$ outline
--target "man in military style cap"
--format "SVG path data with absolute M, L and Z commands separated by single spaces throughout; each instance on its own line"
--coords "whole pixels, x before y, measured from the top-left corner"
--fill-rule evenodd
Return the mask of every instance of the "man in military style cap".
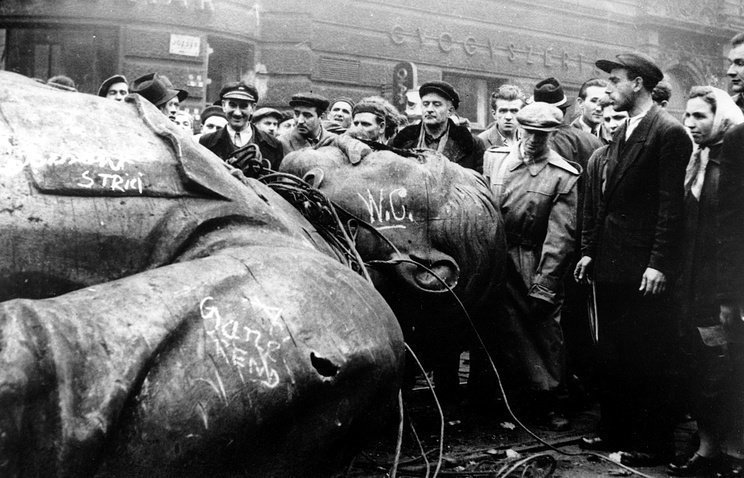
M 329 105 L 328 99 L 315 93 L 309 92 L 303 92 L 293 95 L 289 103 L 294 112 L 295 125 L 289 134 L 280 136 L 279 140 L 287 153 L 308 147 L 316 148 L 330 144 L 337 135 L 326 130 L 322 124 L 321 118 Z
M 565 430 L 571 425 L 559 409 L 556 392 L 563 379 L 565 358 L 562 330 L 560 325 L 563 278 L 570 266 L 571 257 L 575 247 L 575 227 L 577 186 L 580 170 L 548 147 L 549 135 L 562 124 L 563 114 L 559 109 L 542 102 L 536 102 L 522 108 L 516 117 L 520 130 L 520 140 L 510 147 L 492 148 L 485 155 L 492 155 L 493 168 L 490 183 L 503 217 L 507 240 L 508 259 L 506 286 L 497 319 L 499 323 L 498 351 L 506 363 L 504 369 L 513 371 L 513 381 L 528 386 L 540 421 L 553 430 Z
M 607 150 L 604 172 L 591 187 L 603 190 L 592 229 L 583 234 L 582 256 L 574 273 L 578 281 L 591 276 L 596 284 L 599 324 L 601 430 L 597 437 L 583 438 L 585 448 L 623 450 L 621 461 L 630 466 L 656 465 L 665 462 L 673 451 L 674 401 L 671 372 L 675 370 L 676 332 L 668 289 L 676 267 L 681 261 L 680 253 L 685 170 L 692 151 L 691 141 L 682 125 L 652 100 L 652 90 L 664 75 L 651 58 L 641 53 L 618 54 L 614 60 L 598 60 L 596 66 L 610 75 L 607 93 L 613 101 L 615 110 L 628 112 L 630 119 L 617 130 Z
M 450 119 L 450 115 L 458 108 L 460 100 L 459 95 L 452 85 L 443 81 L 434 81 L 422 84 L 418 91 L 422 101 L 422 119 L 420 123 L 408 126 L 400 131 L 393 140 L 392 146 L 403 149 L 422 148 L 432 149 L 441 153 L 450 160 L 464 167 L 470 168 L 483 173 L 483 144 L 478 138 L 474 137 L 466 127 L 458 125 Z
M 255 128 L 250 122 L 258 97 L 258 93 L 255 87 L 241 81 L 227 84 L 220 90 L 221 106 L 227 120 L 227 126 L 218 131 L 204 135 L 200 138 L 199 142 L 225 161 L 241 169 L 245 169 L 250 159 L 256 159 L 256 146 L 262 159 L 268 160 L 272 169 L 276 170 L 284 156 L 282 146 L 274 137 Z

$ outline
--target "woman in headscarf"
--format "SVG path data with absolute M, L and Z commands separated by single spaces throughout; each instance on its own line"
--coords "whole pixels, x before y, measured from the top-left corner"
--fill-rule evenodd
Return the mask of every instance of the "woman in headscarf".
M 733 436 L 739 406 L 734 403 L 740 399 L 729 387 L 732 382 L 732 358 L 727 341 L 727 336 L 719 321 L 719 308 L 716 293 L 717 218 L 720 156 L 724 135 L 729 128 L 744 121 L 744 115 L 725 91 L 709 86 L 696 86 L 691 89 L 685 112 L 684 123 L 696 146 L 687 167 L 685 182 L 684 224 L 683 241 L 683 271 L 676 285 L 677 302 L 680 308 L 680 325 L 686 369 L 684 376 L 688 406 L 698 424 L 699 446 L 694 454 L 669 465 L 667 472 L 674 476 L 694 476 L 721 471 L 724 447 Z

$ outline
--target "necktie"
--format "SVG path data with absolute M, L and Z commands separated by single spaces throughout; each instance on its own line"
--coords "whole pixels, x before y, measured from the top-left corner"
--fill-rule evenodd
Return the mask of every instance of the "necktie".
M 240 135 L 240 133 L 238 132 L 236 132 L 234 138 L 234 142 L 235 146 L 239 147 L 242 146 Z

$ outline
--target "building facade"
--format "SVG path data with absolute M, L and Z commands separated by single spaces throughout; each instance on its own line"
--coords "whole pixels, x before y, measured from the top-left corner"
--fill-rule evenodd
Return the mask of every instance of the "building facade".
M 510 0 L 427 0 L 31 0 L 3 0 L 0 4 L 0 67 L 43 79 L 59 73 L 72 77 L 84 92 L 95 93 L 102 80 L 119 72 L 131 79 L 153 70 L 168 76 L 175 85 L 190 92 L 185 105 L 193 114 L 216 99 L 221 84 L 243 78 L 258 85 L 261 106 L 285 107 L 292 93 L 309 89 L 331 97 L 342 95 L 357 98 L 375 93 L 393 98 L 395 66 L 404 61 L 412 66 L 417 84 L 436 79 L 448 80 L 462 93 L 461 115 L 468 117 L 477 129 L 489 123 L 489 93 L 505 82 L 521 85 L 528 93 L 536 82 L 551 75 L 561 80 L 569 94 L 575 94 L 583 80 L 604 74 L 593 67 L 596 58 L 611 58 L 620 51 L 642 50 L 657 59 L 673 87 L 672 112 L 681 113 L 688 88 L 699 83 L 725 87 L 726 53 L 730 37 L 744 29 L 744 0 Z

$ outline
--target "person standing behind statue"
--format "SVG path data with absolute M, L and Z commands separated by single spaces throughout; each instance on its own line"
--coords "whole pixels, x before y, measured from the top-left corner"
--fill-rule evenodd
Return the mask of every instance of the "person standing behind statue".
M 180 102 L 184 101 L 189 95 L 185 90 L 175 89 L 167 78 L 157 73 L 150 73 L 134 80 L 130 89 L 131 93 L 137 93 L 154 105 L 166 116 L 174 123 L 179 108 Z
M 129 86 L 126 77 L 122 75 L 115 75 L 108 78 L 100 85 L 97 95 L 100 97 L 106 98 L 117 101 L 123 101 L 125 97 L 129 94 Z
M 605 96 L 605 90 L 607 85 L 607 81 L 603 79 L 593 78 L 583 83 L 580 87 L 576 101 L 576 108 L 579 112 L 579 116 L 575 120 L 571 122 L 571 126 L 599 138 L 605 144 L 608 139 L 605 135 L 602 126 L 602 114 L 603 108 L 599 103 L 601 98 Z
M 294 128 L 288 133 L 279 136 L 279 140 L 283 146 L 286 154 L 308 147 L 317 148 L 331 143 L 338 135 L 328 131 L 323 127 L 321 118 L 329 106 L 329 100 L 323 96 L 310 92 L 302 92 L 293 95 L 289 103 L 293 109 L 295 122 Z
M 489 128 L 478 135 L 478 138 L 482 141 L 486 148 L 506 146 L 510 146 L 518 140 L 517 133 L 518 127 L 516 121 L 516 115 L 525 103 L 525 95 L 517 86 L 505 84 L 499 87 L 491 96 L 491 113 L 495 123 Z
M 202 135 L 198 141 L 204 146 L 225 161 L 242 169 L 247 166 L 249 160 L 257 158 L 259 152 L 261 158 L 267 160 L 272 170 L 277 170 L 284 155 L 282 145 L 272 136 L 257 129 L 250 122 L 258 97 L 258 93 L 255 87 L 241 81 L 227 84 L 220 91 L 221 106 L 227 121 L 226 127 L 212 133 Z M 254 149 L 248 145 L 255 145 Z
M 419 92 L 422 104 L 422 119 L 420 123 L 405 127 L 393 138 L 392 146 L 397 148 L 406 149 L 423 148 L 435 150 L 442 154 L 451 161 L 481 173 L 483 172 L 483 156 L 484 148 L 482 142 L 478 138 L 473 136 L 465 126 L 456 125 L 449 117 L 452 112 L 458 108 L 460 100 L 459 95 L 452 85 L 443 81 L 433 81 L 421 85 Z
M 559 410 L 556 393 L 564 374 L 565 357 L 563 339 L 560 323 L 563 279 L 568 269 L 575 246 L 575 226 L 577 186 L 580 171 L 548 147 L 548 136 L 562 123 L 563 115 L 559 109 L 541 102 L 536 102 L 523 108 L 517 115 L 521 140 L 510 149 L 489 150 L 488 155 L 495 155 L 491 186 L 502 214 L 507 238 L 508 256 L 506 285 L 500 311 L 497 315 L 500 348 L 507 369 L 513 370 L 530 389 L 540 421 L 551 430 L 565 430 L 571 425 Z
M 685 179 L 684 225 L 683 232 L 683 267 L 674 289 L 681 325 L 683 355 L 685 359 L 685 395 L 689 408 L 697 422 L 699 445 L 697 452 L 668 465 L 668 474 L 675 476 L 690 476 L 715 471 L 719 466 L 721 446 L 732 430 L 731 401 L 725 390 L 726 380 L 730 378 L 730 357 L 725 334 L 720 322 L 716 288 L 717 280 L 716 262 L 718 237 L 716 216 L 718 212 L 720 171 L 719 164 L 724 134 L 731 127 L 744 121 L 744 115 L 725 91 L 708 86 L 696 86 L 691 89 L 684 117 L 684 124 L 697 145 L 688 164 Z
M 599 436 L 582 438 L 584 448 L 622 450 L 621 463 L 631 466 L 653 466 L 667 462 L 673 450 L 674 402 L 673 375 L 679 364 L 675 359 L 677 329 L 672 312 L 668 283 L 679 263 L 680 254 L 685 167 L 692 151 L 691 142 L 683 126 L 652 101 L 651 92 L 664 75 L 652 59 L 641 53 L 618 54 L 615 60 L 598 60 L 595 66 L 610 74 L 608 92 L 617 111 L 627 111 L 631 117 L 615 134 L 616 141 L 610 143 L 604 176 L 606 180 L 595 227 L 588 241 L 584 255 L 577 265 L 576 277 L 580 279 L 590 272 L 596 284 L 599 325 L 601 430 Z

